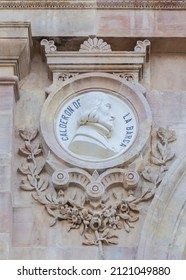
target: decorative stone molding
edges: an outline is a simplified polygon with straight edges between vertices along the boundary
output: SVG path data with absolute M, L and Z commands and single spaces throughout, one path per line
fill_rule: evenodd
M 89 0 L 75 1 L 67 1 L 63 0 L 53 1 L 35 1 L 31 0 L 19 1 L 0 1 L 0 8 L 3 9 L 144 9 L 153 9 L 157 10 L 161 9 L 186 9 L 186 5 L 184 1 L 168 0 L 147 0 L 136 1 L 134 0 L 129 1 L 127 0 L 111 1 L 101 0 L 93 1 Z
M 150 40 L 138 41 L 134 51 L 112 51 L 110 46 L 102 39 L 93 36 L 93 38 L 89 37 L 90 38 L 80 45 L 80 50 L 71 52 L 65 51 L 57 51 L 53 40 L 49 41 L 44 38 L 41 42 L 41 51 L 43 59 L 46 61 L 49 71 L 49 76 L 53 81 L 55 73 L 65 72 L 66 73 L 83 73 L 95 71 L 99 72 L 116 73 L 130 73 L 136 77 L 138 82 L 141 80 L 145 71 L 145 63 L 149 61 L 150 44 Z
M 56 48 L 54 41 L 52 40 L 43 39 L 40 43 L 41 47 L 41 55 L 44 62 L 45 58 L 45 53 L 55 52 L 57 50 L 57 46 Z
M 59 82 L 63 82 L 74 77 L 78 75 L 80 73 L 60 73 L 57 78 L 57 79 Z
M 146 40 L 142 41 L 137 41 L 137 43 L 134 49 L 134 51 L 139 52 L 143 52 L 141 53 L 145 52 L 146 54 L 146 58 L 147 62 L 149 61 L 150 49 L 150 42 L 149 40 Z
M 79 73 L 75 73 L 67 72 L 68 73 L 63 72 L 61 73 L 54 73 L 53 76 L 53 82 L 49 87 L 45 88 L 45 92 L 47 96 L 48 95 L 57 90 L 61 88 L 61 87 L 64 83 L 69 81 L 69 79 L 72 79 L 78 75 L 79 75 Z
M 129 82 L 135 82 L 137 79 L 136 75 L 135 75 L 131 73 L 132 74 L 128 73 L 113 73 L 114 75 L 125 80 Z
M 134 51 L 139 52 L 145 52 L 148 46 L 149 48 L 150 44 L 150 41 L 149 40 L 146 40 L 142 41 L 137 41 L 137 43 L 134 49 Z
M 93 38 L 89 37 L 89 39 L 83 42 L 84 43 L 80 45 L 80 47 L 79 51 L 82 52 L 110 52 L 112 51 L 110 45 L 109 45 L 104 41 L 102 40 L 104 39 L 99 39 L 96 37 Z

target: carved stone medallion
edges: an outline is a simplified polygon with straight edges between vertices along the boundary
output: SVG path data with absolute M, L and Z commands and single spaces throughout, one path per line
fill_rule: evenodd
M 67 81 L 55 92 L 48 97 L 43 107 L 41 118 L 41 133 L 50 150 L 61 160 L 73 166 L 89 169 L 104 169 L 121 165 L 131 160 L 140 153 L 149 138 L 151 126 L 151 115 L 149 107 L 141 91 L 140 85 L 132 83 L 110 74 L 100 73 L 88 73 L 72 77 Z

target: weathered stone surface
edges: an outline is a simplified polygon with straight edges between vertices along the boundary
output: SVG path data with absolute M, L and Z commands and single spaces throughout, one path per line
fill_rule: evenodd
M 9 258 L 9 252 L 11 244 L 10 239 L 10 234 L 8 233 L 0 233 L 0 260 L 8 260 Z
M 185 129 L 186 127 L 186 112 L 185 108 L 186 100 L 186 92 L 177 90 L 178 91 L 166 91 L 154 90 L 152 91 L 147 93 L 146 97 L 152 109 L 153 118 L 155 127 L 156 126 L 164 126 L 171 127 L 175 129 Z
M 12 207 L 11 194 L 8 192 L 1 192 L 0 195 L 0 232 L 4 233 L 5 232 L 7 233 L 11 231 L 12 212 Z
M 151 89 L 157 90 L 168 91 L 166 90 L 175 91 L 184 91 L 186 87 L 185 74 L 186 69 L 185 62 L 186 57 L 185 54 L 178 54 L 168 53 L 169 47 L 167 44 L 167 53 L 165 54 L 153 54 L 151 58 Z M 174 43 L 170 44 L 173 45 Z
M 93 35 L 109 37 L 137 37 L 135 38 L 143 37 L 183 37 L 186 35 L 185 26 L 186 19 L 185 15 L 185 11 L 181 10 L 182 11 L 173 10 L 175 11 L 137 10 L 96 10 L 98 9 L 76 10 L 26 10 L 23 11 L 16 9 L 11 14 L 9 10 L 1 10 L 1 21 L 24 21 L 31 20 L 32 32 L 33 36 L 70 36 L 86 36 Z
M 185 156 L 181 157 L 185 148 L 186 140 L 186 115 L 185 111 L 186 101 L 185 62 L 186 38 L 185 23 L 186 19 L 184 10 L 128 10 L 94 9 L 60 10 L 16 10 L 12 13 L 5 9 L 0 12 L 1 20 L 31 20 L 33 37 L 38 36 L 34 41 L 35 47 L 30 73 L 28 74 L 30 59 L 30 36 L 26 27 L 19 23 L 13 27 L 8 23 L 0 25 L 0 49 L 5 57 L 13 59 L 12 63 L 0 65 L 2 75 L 19 74 L 15 70 L 14 54 L 19 59 L 22 66 L 20 77 L 26 76 L 19 82 L 20 94 L 16 93 L 16 83 L 8 81 L 4 78 L 0 80 L 0 259 L 100 259 L 100 249 L 99 238 L 95 239 L 98 246 L 86 246 L 81 244 L 86 241 L 78 228 L 67 231 L 72 217 L 61 219 L 60 200 L 72 210 L 72 201 L 78 200 L 84 189 L 85 183 L 79 179 L 91 178 L 89 188 L 94 181 L 93 190 L 99 186 L 97 178 L 102 187 L 101 177 L 106 171 L 108 176 L 104 182 L 110 196 L 118 202 L 121 198 L 116 195 L 121 194 L 121 186 L 114 186 L 115 182 L 120 185 L 126 177 L 126 168 L 139 170 L 140 182 L 139 186 L 135 189 L 136 185 L 126 189 L 127 195 L 135 195 L 140 201 L 142 192 L 146 200 L 136 205 L 136 213 L 132 219 L 140 219 L 133 223 L 134 229 L 126 226 L 125 230 L 112 230 L 118 237 L 118 245 L 110 246 L 103 245 L 104 257 L 108 259 L 182 259 L 186 258 L 185 243 L 185 177 Z M 27 128 L 32 131 L 40 127 L 40 115 L 46 97 L 45 91 L 49 94 L 68 84 L 68 80 L 74 81 L 78 79 L 77 73 L 57 73 L 53 64 L 53 85 L 48 87 L 52 82 L 48 79 L 46 63 L 41 60 L 38 44 L 40 37 L 52 37 L 56 43 L 63 42 L 61 50 L 71 52 L 80 49 L 72 43 L 78 41 L 80 47 L 89 35 L 96 35 L 110 44 L 113 51 L 132 51 L 137 40 L 152 39 L 153 43 L 149 62 L 145 65 L 144 74 L 141 81 L 148 89 L 145 95 L 151 109 L 153 118 L 153 126 L 158 129 L 152 131 L 152 142 L 148 142 L 143 152 L 136 151 L 136 161 L 124 166 L 119 174 L 124 176 L 117 181 L 117 177 L 113 170 L 95 172 L 87 170 L 76 170 L 70 173 L 71 163 L 60 165 L 60 160 L 49 154 L 44 139 L 38 149 L 42 149 L 43 153 L 34 158 L 37 162 L 48 161 L 41 173 L 36 176 L 35 171 L 28 171 L 27 165 L 35 162 L 20 155 L 21 150 L 33 155 L 33 150 L 29 151 L 32 143 L 19 137 L 18 131 Z M 55 202 L 48 196 L 47 204 L 42 195 L 35 196 L 35 201 L 32 195 L 34 191 L 27 191 L 20 190 L 19 186 L 33 188 L 32 183 L 25 185 L 21 180 L 29 177 L 23 172 L 32 172 L 30 179 L 36 190 L 42 177 L 50 180 L 50 191 L 59 196 L 53 196 Z M 102 217 L 93 218 L 90 212 L 88 223 L 95 227 L 103 219 L 103 212 L 96 204 L 103 193 L 94 196 L 89 189 L 85 191 L 92 200 L 93 206 L 86 206 L 85 212 L 92 207 L 102 213 Z M 105 79 L 102 84 L 103 88 L 108 87 L 116 93 L 123 91 L 122 78 L 128 83 L 131 77 L 119 72 L 117 78 L 121 83 L 117 88 L 113 88 L 113 81 Z M 59 167 L 63 169 L 62 175 L 66 174 L 75 178 L 71 178 L 70 185 L 55 182 L 53 190 L 54 177 L 53 173 L 59 175 L 62 170 L 55 170 Z M 101 70 L 93 66 L 99 62 L 98 53 L 92 58 L 92 67 L 96 70 Z M 113 221 L 116 228 L 119 224 L 118 220 L 113 220 L 114 215 L 105 223 L 113 226 Z M 37 145 L 41 142 L 41 133 L 32 142 Z M 74 226 L 78 226 L 77 219 L 78 215 L 76 210 L 73 218 Z M 113 63 L 113 58 L 105 62 L 105 67 L 102 71 L 110 67 L 109 63 Z M 16 48 L 12 49 L 10 36 L 16 40 Z M 87 62 L 85 55 L 75 62 L 82 63 Z M 90 79 L 87 87 L 95 87 L 94 80 Z M 83 90 L 81 82 L 76 84 L 76 90 Z M 15 107 L 15 124 L 14 121 L 14 95 L 18 101 Z M 138 81 L 138 74 L 134 71 L 133 81 Z M 141 95 L 145 92 L 144 88 L 138 84 Z M 58 96 L 63 96 L 67 93 L 63 88 Z M 64 202 L 64 193 L 67 194 L 68 203 Z M 131 102 L 131 92 L 125 97 Z M 56 106 L 60 107 L 59 98 L 56 98 Z M 153 188 L 157 188 L 154 200 L 150 203 L 155 192 Z M 74 37 L 69 45 L 64 43 L 71 40 L 70 36 Z M 146 117 L 139 120 L 145 124 Z M 52 107 L 48 114 L 49 118 L 52 113 Z M 43 193 L 46 199 L 47 194 L 43 188 Z M 68 87 L 73 91 L 73 83 Z M 129 221 L 129 216 L 124 216 L 125 220 Z M 32 182 L 33 178 L 37 180 L 37 184 Z M 126 212 L 124 203 L 121 208 Z M 46 138 L 50 138 L 53 130 Z M 177 157 L 177 162 L 171 163 Z M 24 56 L 19 55 L 23 50 Z M 74 61 L 71 56 L 71 65 Z M 96 86 L 100 85 L 98 79 Z M 141 134 L 145 131 L 143 126 Z M 131 61 L 127 61 L 128 67 Z M 109 211 L 104 214 L 110 215 Z M 55 63 L 59 62 L 57 57 Z M 158 130 L 159 126 L 164 127 Z M 46 186 L 40 183 L 42 187 Z M 56 189 L 61 187 L 60 191 Z

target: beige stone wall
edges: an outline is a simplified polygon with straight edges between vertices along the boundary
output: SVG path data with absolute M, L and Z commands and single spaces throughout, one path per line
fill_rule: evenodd
M 184 54 L 176 53 L 170 53 L 167 49 L 167 52 L 158 54 L 156 53 L 151 55 L 151 63 L 150 61 L 151 67 L 151 87 L 152 91 L 154 89 L 164 91 L 185 91 L 186 87 L 185 76 L 186 65 L 185 64 L 186 55 L 183 53 Z
M 37 10 L 27 9 L 22 12 L 22 10 L 16 10 L 16 8 L 12 14 L 9 10 L 3 9 L 1 12 L 1 21 L 30 21 L 32 26 L 32 32 L 33 36 L 70 36 L 83 36 L 94 35 L 108 37 L 179 37 L 185 37 L 186 33 L 185 28 L 185 11 L 181 10 L 176 10 L 172 11 L 166 10 L 124 10 L 114 9 L 116 10 L 109 9 L 105 10 L 103 9 L 99 10 L 95 9 L 80 9 L 76 10 L 72 9 L 46 10 L 41 9 Z
M 108 10 L 95 10 L 27 10 L 23 11 L 15 10 L 13 14 L 6 10 L 0 10 L 1 20 L 30 20 L 34 39 L 34 47 L 30 73 L 19 81 L 20 99 L 15 103 L 14 97 L 16 89 L 11 85 L 0 85 L 0 234 L 0 259 L 98 259 L 98 251 L 96 246 L 87 247 L 81 245 L 82 239 L 78 231 L 72 231 L 68 233 L 64 224 L 60 223 L 53 227 L 49 227 L 51 217 L 46 212 L 43 206 L 34 201 L 30 193 L 20 190 L 21 174 L 16 171 L 21 162 L 21 158 L 17 151 L 23 143 L 18 134 L 19 129 L 39 127 L 40 113 L 45 100 L 45 88 L 51 84 L 46 63 L 42 61 L 38 45 L 39 37 L 71 36 L 75 38 L 84 37 L 94 34 L 100 37 L 110 38 L 110 43 L 119 42 L 116 47 L 121 46 L 123 52 L 124 44 L 131 47 L 139 39 L 153 39 L 149 64 L 143 82 L 147 87 L 146 98 L 152 111 L 154 127 L 167 127 L 176 131 L 177 140 L 170 145 L 176 152 L 176 158 L 164 182 L 160 187 L 153 201 L 142 205 L 140 217 L 136 227 L 129 234 L 123 231 L 119 235 L 119 246 L 104 246 L 105 259 L 150 259 L 167 258 L 178 259 L 185 258 L 185 238 L 183 234 L 185 227 L 185 202 L 182 198 L 185 194 L 184 186 L 185 182 L 185 159 L 184 155 L 186 140 L 186 112 L 185 45 L 185 11 L 176 11 Z M 175 45 L 174 38 L 180 39 Z M 151 247 L 150 243 L 156 245 Z

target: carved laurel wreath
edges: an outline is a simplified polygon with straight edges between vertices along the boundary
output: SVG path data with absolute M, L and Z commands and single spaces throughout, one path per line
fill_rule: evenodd
M 118 239 L 117 230 L 124 229 L 128 234 L 138 220 L 140 213 L 139 203 L 153 199 L 156 189 L 157 189 L 168 169 L 167 163 L 172 160 L 175 155 L 169 144 L 176 139 L 174 131 L 162 128 L 160 128 L 152 134 L 152 146 L 149 164 L 142 172 L 131 170 L 125 170 L 121 168 L 114 168 L 106 171 L 100 174 L 95 170 L 92 174 L 79 168 L 71 168 L 64 170 L 55 170 L 52 176 L 46 175 L 45 166 L 46 162 L 42 154 L 42 146 L 36 139 L 38 133 L 38 129 L 24 130 L 20 130 L 20 136 L 24 142 L 23 146 L 19 148 L 19 154 L 26 158 L 19 168 L 19 172 L 24 176 L 20 185 L 20 188 L 25 191 L 32 191 L 32 196 L 36 201 L 44 206 L 47 212 L 51 217 L 50 226 L 54 226 L 57 221 L 66 221 L 68 224 L 68 231 L 75 229 L 79 229 L 84 238 L 83 245 L 96 245 L 99 249 L 100 259 L 104 259 L 103 252 L 103 245 L 118 244 Z M 137 196 L 136 191 L 137 187 L 141 189 L 141 194 Z M 76 189 L 69 194 L 68 190 L 72 187 Z M 115 190 L 119 187 L 118 191 Z

